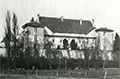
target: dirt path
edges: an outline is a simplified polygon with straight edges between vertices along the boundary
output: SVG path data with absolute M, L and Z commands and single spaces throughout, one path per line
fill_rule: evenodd
M 30 75 L 25 75 L 11 74 L 0 74 L 0 79 L 98 79 L 96 78 L 72 78 L 62 77 L 48 76 L 44 76 Z

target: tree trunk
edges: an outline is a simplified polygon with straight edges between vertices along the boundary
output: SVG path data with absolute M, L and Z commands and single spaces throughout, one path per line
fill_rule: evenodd
M 58 62 L 58 71 L 60 69 L 61 59 L 59 57 Z
M 67 70 L 67 58 L 65 58 L 65 70 Z
M 120 73 L 120 50 L 119 52 L 119 75 Z
M 1 64 L 2 60 L 1 55 L 0 56 L 0 75 L 2 71 L 2 62 Z

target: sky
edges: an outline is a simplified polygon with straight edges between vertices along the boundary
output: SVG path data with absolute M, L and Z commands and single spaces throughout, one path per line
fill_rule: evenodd
M 4 28 L 6 24 L 5 21 L 5 16 L 8 9 L 11 13 L 11 15 L 14 11 L 16 13 L 18 20 L 18 25 L 21 31 L 21 26 L 28 22 L 31 18 L 32 17 L 37 17 L 37 14 L 40 14 L 40 16 L 55 17 L 59 17 L 63 16 L 64 18 L 75 19 L 91 20 L 94 19 L 95 21 L 95 27 L 98 28 L 103 27 L 107 27 L 107 28 L 115 30 L 115 32 L 118 32 L 120 34 L 120 15 L 120 9 L 119 11 L 120 4 L 120 0 L 0 0 L 0 39 L 1 41 L 4 36 Z

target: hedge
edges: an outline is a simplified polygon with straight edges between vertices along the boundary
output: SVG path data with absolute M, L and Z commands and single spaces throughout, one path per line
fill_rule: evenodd
M 48 69 L 58 69 L 59 66 L 61 70 L 62 69 L 66 69 L 65 68 L 66 65 L 67 69 L 86 68 L 86 67 L 95 68 L 102 68 L 103 64 L 103 60 L 91 60 L 87 61 L 83 59 L 68 59 L 64 58 L 60 59 L 58 58 L 48 59 L 43 57 L 33 58 L 34 57 L 26 58 L 14 58 L 16 59 L 10 58 L 9 62 L 7 57 L 2 57 L 0 58 L 1 66 L 0 65 L 1 69 L 8 69 L 9 67 L 7 66 L 10 66 L 10 70 L 11 69 L 15 69 L 15 68 L 19 69 L 17 68 L 24 69 L 39 69 L 43 70 Z M 106 60 L 106 64 L 105 67 L 110 68 L 118 68 L 119 66 L 119 61 L 117 60 Z M 65 61 L 67 61 L 67 64 L 65 64 Z

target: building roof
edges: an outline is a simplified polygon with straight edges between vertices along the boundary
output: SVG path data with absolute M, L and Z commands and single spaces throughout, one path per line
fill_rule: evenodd
M 60 33 L 68 33 L 83 34 L 88 34 L 90 31 L 94 29 L 94 28 L 91 22 L 87 20 L 82 20 L 82 24 L 80 24 L 80 20 L 67 19 L 63 19 L 63 21 L 61 21 L 61 18 L 57 18 L 45 17 L 41 16 L 40 19 L 41 23 L 47 26 L 52 32 L 57 33 L 55 32 Z
M 24 29 L 29 26 L 30 27 L 36 27 L 37 28 L 42 27 L 43 29 L 44 25 L 33 21 L 32 21 L 30 22 L 29 22 L 23 25 L 22 28 Z
M 100 29 L 96 29 L 96 32 L 100 31 L 107 32 L 111 32 L 115 31 L 107 28 L 98 28 Z

